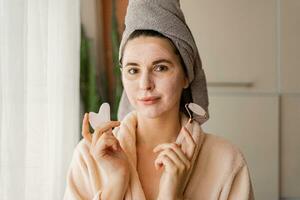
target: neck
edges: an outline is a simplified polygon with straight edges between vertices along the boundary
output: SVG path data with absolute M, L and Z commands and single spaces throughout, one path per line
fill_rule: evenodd
M 147 118 L 143 116 L 138 113 L 137 116 L 138 123 L 137 130 L 137 146 L 149 149 L 152 149 L 159 144 L 164 143 L 176 142 L 175 141 L 181 129 L 181 120 L 179 112 L 179 110 L 175 110 L 170 112 L 169 112 L 162 115 L 157 118 Z

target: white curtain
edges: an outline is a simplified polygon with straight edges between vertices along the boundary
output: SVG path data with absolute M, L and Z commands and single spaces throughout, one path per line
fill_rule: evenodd
M 65 186 L 66 171 L 69 165 L 74 147 L 78 143 L 80 131 L 79 106 L 79 79 L 80 31 L 79 0 L 0 0 L 0 200 L 57 200 L 62 199 Z

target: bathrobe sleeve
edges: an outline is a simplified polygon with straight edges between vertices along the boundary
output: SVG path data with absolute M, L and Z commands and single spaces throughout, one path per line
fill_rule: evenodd
M 225 183 L 225 184 L 220 196 L 220 200 L 237 200 L 235 199 L 244 200 L 254 200 L 254 198 L 252 186 L 250 178 L 249 171 L 247 165 L 244 163 L 240 166 L 235 170 L 234 170 L 232 174 Z
M 73 157 L 68 171 L 67 178 L 67 182 L 64 196 L 64 200 L 100 200 L 101 191 L 100 190 L 100 180 L 99 171 L 96 163 L 93 158 L 89 152 L 89 145 L 82 140 L 77 146 L 74 151 Z

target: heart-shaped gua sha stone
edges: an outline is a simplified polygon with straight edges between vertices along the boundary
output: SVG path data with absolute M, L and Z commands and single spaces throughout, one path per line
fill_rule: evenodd
M 89 113 L 89 121 L 91 125 L 94 130 L 98 127 L 103 123 L 110 121 L 110 107 L 108 103 L 103 103 L 100 107 L 98 113 L 90 112 Z

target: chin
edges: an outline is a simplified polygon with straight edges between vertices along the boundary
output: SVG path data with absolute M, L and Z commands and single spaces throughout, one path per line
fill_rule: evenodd
M 147 118 L 152 118 L 150 119 L 159 118 L 157 117 L 161 116 L 161 112 L 153 110 L 145 109 L 143 110 L 139 110 L 138 112 L 143 116 Z
M 167 112 L 167 110 L 165 107 L 164 109 L 157 107 L 147 107 L 149 108 L 140 107 L 137 111 L 138 113 L 147 118 L 151 118 L 152 119 L 160 117 L 166 112 Z

